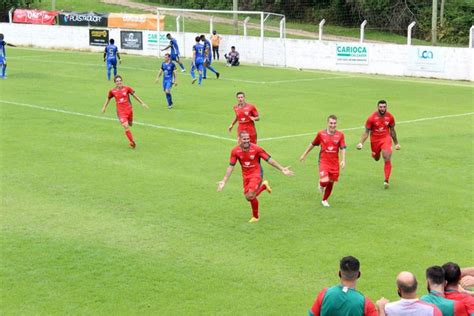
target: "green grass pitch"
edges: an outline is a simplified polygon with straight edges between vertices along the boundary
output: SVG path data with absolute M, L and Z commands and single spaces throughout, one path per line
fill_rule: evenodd
M 321 288 L 337 283 L 338 260 L 345 254 L 360 258 L 362 275 L 357 288 L 375 300 L 383 296 L 396 300 L 394 278 L 401 269 L 414 272 L 419 279 L 419 294 L 425 293 L 424 272 L 428 266 L 453 261 L 464 267 L 473 263 L 473 87 L 472 83 L 266 68 L 247 65 L 230 69 L 218 62 L 214 63 L 222 78 L 216 81 L 211 73 L 201 87 L 191 85 L 189 75 L 178 73 L 178 87 L 173 88 L 174 110 L 167 110 L 161 84 L 153 83 L 161 61 L 156 58 L 124 55 L 119 70 L 124 79 L 151 108 L 147 111 L 134 102 L 135 126 L 131 129 L 138 145 L 135 150 L 130 149 L 111 103 L 105 116 L 99 112 L 112 83 L 107 81 L 101 53 L 38 50 L 8 47 L 8 79 L 0 81 L 1 153 L 1 314 L 143 314 L 304 315 Z M 250 205 L 243 197 L 239 165 L 222 193 L 216 193 L 216 183 L 223 177 L 236 136 L 225 130 L 233 118 L 236 91 L 247 93 L 247 101 L 256 105 L 262 118 L 256 125 L 261 145 L 282 165 L 291 165 L 296 175 L 289 179 L 265 164 L 265 176 L 273 187 L 273 193 L 260 195 L 261 222 L 249 224 Z M 315 148 L 304 165 L 297 160 L 317 131 L 325 127 L 328 114 L 339 115 L 338 129 L 346 129 L 347 165 L 333 191 L 330 209 L 323 209 L 317 189 L 317 152 Z M 402 150 L 394 153 L 390 190 L 383 190 L 383 163 L 371 160 L 368 142 L 361 152 L 355 149 L 367 116 L 375 109 L 377 99 L 386 99 L 397 121 L 397 131 Z

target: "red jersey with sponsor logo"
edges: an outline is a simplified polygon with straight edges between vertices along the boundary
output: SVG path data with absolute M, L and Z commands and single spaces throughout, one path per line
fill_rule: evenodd
M 254 121 L 252 120 L 251 120 L 250 116 L 254 117 L 258 117 L 258 112 L 256 108 L 251 104 L 246 103 L 242 108 L 237 105 L 234 106 L 234 110 L 237 118 L 237 122 L 240 124 L 247 124 L 254 125 Z
M 230 159 L 230 165 L 234 166 L 238 160 L 242 168 L 242 173 L 244 178 L 256 176 L 261 177 L 262 173 L 262 168 L 260 164 L 260 159 L 269 160 L 270 156 L 264 149 L 257 145 L 251 144 L 248 150 L 244 150 L 238 145 L 232 149 Z
M 448 289 L 449 290 L 445 290 L 445 298 L 451 300 L 460 301 L 464 303 L 469 314 L 470 315 L 474 315 L 474 297 L 470 296 L 469 294 L 463 293 L 460 292 L 456 290 L 452 290 Z
M 371 141 L 375 141 L 383 139 L 390 136 L 390 127 L 395 127 L 395 120 L 392 114 L 387 112 L 382 116 L 376 111 L 370 115 L 365 124 L 365 128 L 370 131 L 370 135 Z
M 320 164 L 328 165 L 332 165 L 339 166 L 339 149 L 345 149 L 346 147 L 344 136 L 343 132 L 337 131 L 333 134 L 329 134 L 327 130 L 319 131 L 312 143 L 313 146 L 320 146 L 321 148 L 319 159 Z
M 127 86 L 123 86 L 122 89 L 120 89 L 114 88 L 109 91 L 108 96 L 109 99 L 113 97 L 115 98 L 117 110 L 118 112 L 125 111 L 130 111 L 132 108 L 129 95 L 134 93 L 135 91 L 131 88 Z

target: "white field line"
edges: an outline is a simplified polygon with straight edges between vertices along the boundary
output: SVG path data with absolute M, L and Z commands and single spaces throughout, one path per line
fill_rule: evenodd
M 396 122 L 397 125 L 402 124 L 408 124 L 426 121 L 443 119 L 448 118 L 456 117 L 473 115 L 474 113 L 474 112 L 468 112 L 466 113 L 440 116 L 423 118 L 411 120 Z M 258 141 L 267 141 L 284 139 L 293 138 L 312 135 L 316 135 L 318 133 L 316 132 L 312 132 L 308 133 L 305 133 L 288 135 L 276 137 L 264 138 L 259 138 Z M 341 131 L 345 131 L 360 130 L 364 128 L 364 126 L 359 126 L 361 127 L 354 127 L 342 129 L 339 130 Z
M 335 72 L 320 70 L 288 68 L 276 66 L 265 65 L 262 67 L 293 71 L 323 74 L 334 74 L 334 77 L 326 78 L 327 79 L 352 78 L 360 78 L 391 81 L 404 82 L 423 84 L 429 84 L 451 86 L 474 88 L 474 84 L 464 83 L 457 81 L 449 82 L 438 79 L 442 81 L 436 81 L 437 79 L 428 80 L 430 79 L 407 77 L 408 78 L 398 77 L 390 77 L 381 75 L 361 74 L 348 74 L 344 76 L 337 76 L 337 74 L 341 72 Z M 53 50 L 34 48 L 27 48 L 22 47 L 13 49 L 24 50 L 39 51 L 51 53 L 77 54 L 77 51 L 69 51 Z M 223 80 L 260 84 L 265 82 L 240 79 L 224 78 L 220 78 Z M 158 71 L 145 68 L 121 66 L 121 68 L 134 70 L 153 71 Z M 68 62 L 61 62 L 64 63 L 76 65 L 98 66 L 98 64 L 92 64 Z M 125 55 L 128 57 L 138 57 L 136 58 L 144 57 L 153 58 L 152 56 L 132 55 Z M 97 55 L 103 52 L 98 52 L 80 51 L 80 53 L 93 54 Z M 42 64 L 44 62 L 60 63 L 57 61 L 53 61 L 41 60 Z M 295 82 L 290 80 L 289 81 L 275 82 L 270 83 L 276 83 Z M 315 78 L 311 80 L 320 80 L 320 78 Z M 8 58 L 14 58 L 13 56 Z
M 117 121 L 116 118 L 92 115 L 83 113 L 64 110 L 47 107 L 37 105 L 15 102 L 10 101 L 0 100 L 0 103 L 8 104 L 12 105 L 26 107 L 41 110 L 53 112 L 84 117 L 102 120 L 111 121 Z M 230 138 L 204 133 L 188 130 L 171 127 L 166 126 L 135 121 L 133 125 L 137 125 L 144 126 L 159 129 L 167 130 L 175 132 L 195 135 L 205 137 L 216 139 L 229 141 L 236 142 L 236 138 Z

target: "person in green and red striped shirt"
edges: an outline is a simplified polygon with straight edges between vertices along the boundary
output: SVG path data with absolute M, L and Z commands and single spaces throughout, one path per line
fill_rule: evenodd
M 360 266 L 359 260 L 352 256 L 348 256 L 341 259 L 340 264 L 339 276 L 341 280 L 341 284 L 323 289 L 318 295 L 312 307 L 308 312 L 308 316 L 323 316 L 327 315 L 344 316 L 360 316 L 365 315 L 374 316 L 378 314 L 374 304 L 371 301 L 371 300 L 355 289 L 357 281 L 361 274 L 359 270 Z

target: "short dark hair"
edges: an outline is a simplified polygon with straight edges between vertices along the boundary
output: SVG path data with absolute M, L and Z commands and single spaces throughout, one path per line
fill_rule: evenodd
M 236 93 L 236 97 L 240 96 L 238 95 L 243 95 L 245 98 L 245 93 L 241 91 L 240 91 Z
M 239 132 L 239 137 L 242 137 L 243 133 L 244 134 L 250 135 L 248 131 L 246 130 L 242 130 L 244 131 Z
M 451 262 L 445 263 L 442 267 L 444 271 L 445 280 L 447 281 L 447 285 L 457 285 L 461 277 L 461 270 L 458 264 Z
M 343 257 L 340 261 L 340 268 L 341 276 L 348 280 L 356 280 L 359 276 L 360 263 L 358 259 L 352 256 L 345 256 L 347 257 Z
M 114 44 L 115 42 L 113 38 L 112 38 L 109 40 L 110 44 Z
M 398 280 L 397 281 L 397 287 L 400 289 L 402 293 L 412 293 L 416 292 L 418 283 L 416 278 L 413 274 L 413 283 L 411 284 L 407 284 Z
M 383 104 L 387 105 L 387 102 L 384 100 L 379 100 L 377 103 L 377 107 L 379 104 Z
M 231 49 L 235 49 L 235 46 L 231 46 Z
M 204 40 L 205 39 L 205 35 L 203 34 L 201 35 L 200 36 L 201 40 Z
M 115 83 L 116 79 L 120 78 L 123 82 L 123 79 L 121 75 L 117 75 L 115 76 L 114 77 L 114 81 Z
M 333 119 L 337 121 L 337 116 L 333 114 L 331 115 L 329 115 L 327 119 L 328 122 L 330 119 Z
M 168 33 L 167 32 L 166 37 L 171 37 L 171 35 L 172 34 Z
M 216 30 L 212 30 L 214 31 L 211 33 L 216 34 L 217 33 Z
M 444 269 L 440 266 L 431 266 L 433 267 L 429 267 L 426 271 L 426 278 L 432 282 L 433 283 L 438 285 L 443 284 L 444 286 L 445 278 L 445 274 Z
M 201 37 L 200 36 L 196 36 L 195 39 L 196 42 L 200 42 L 201 41 Z
M 165 53 L 164 57 L 165 56 L 170 56 L 170 53 Z
M 4 38 L 4 34 L 2 33 L 0 33 L 0 40 L 3 40 Z

